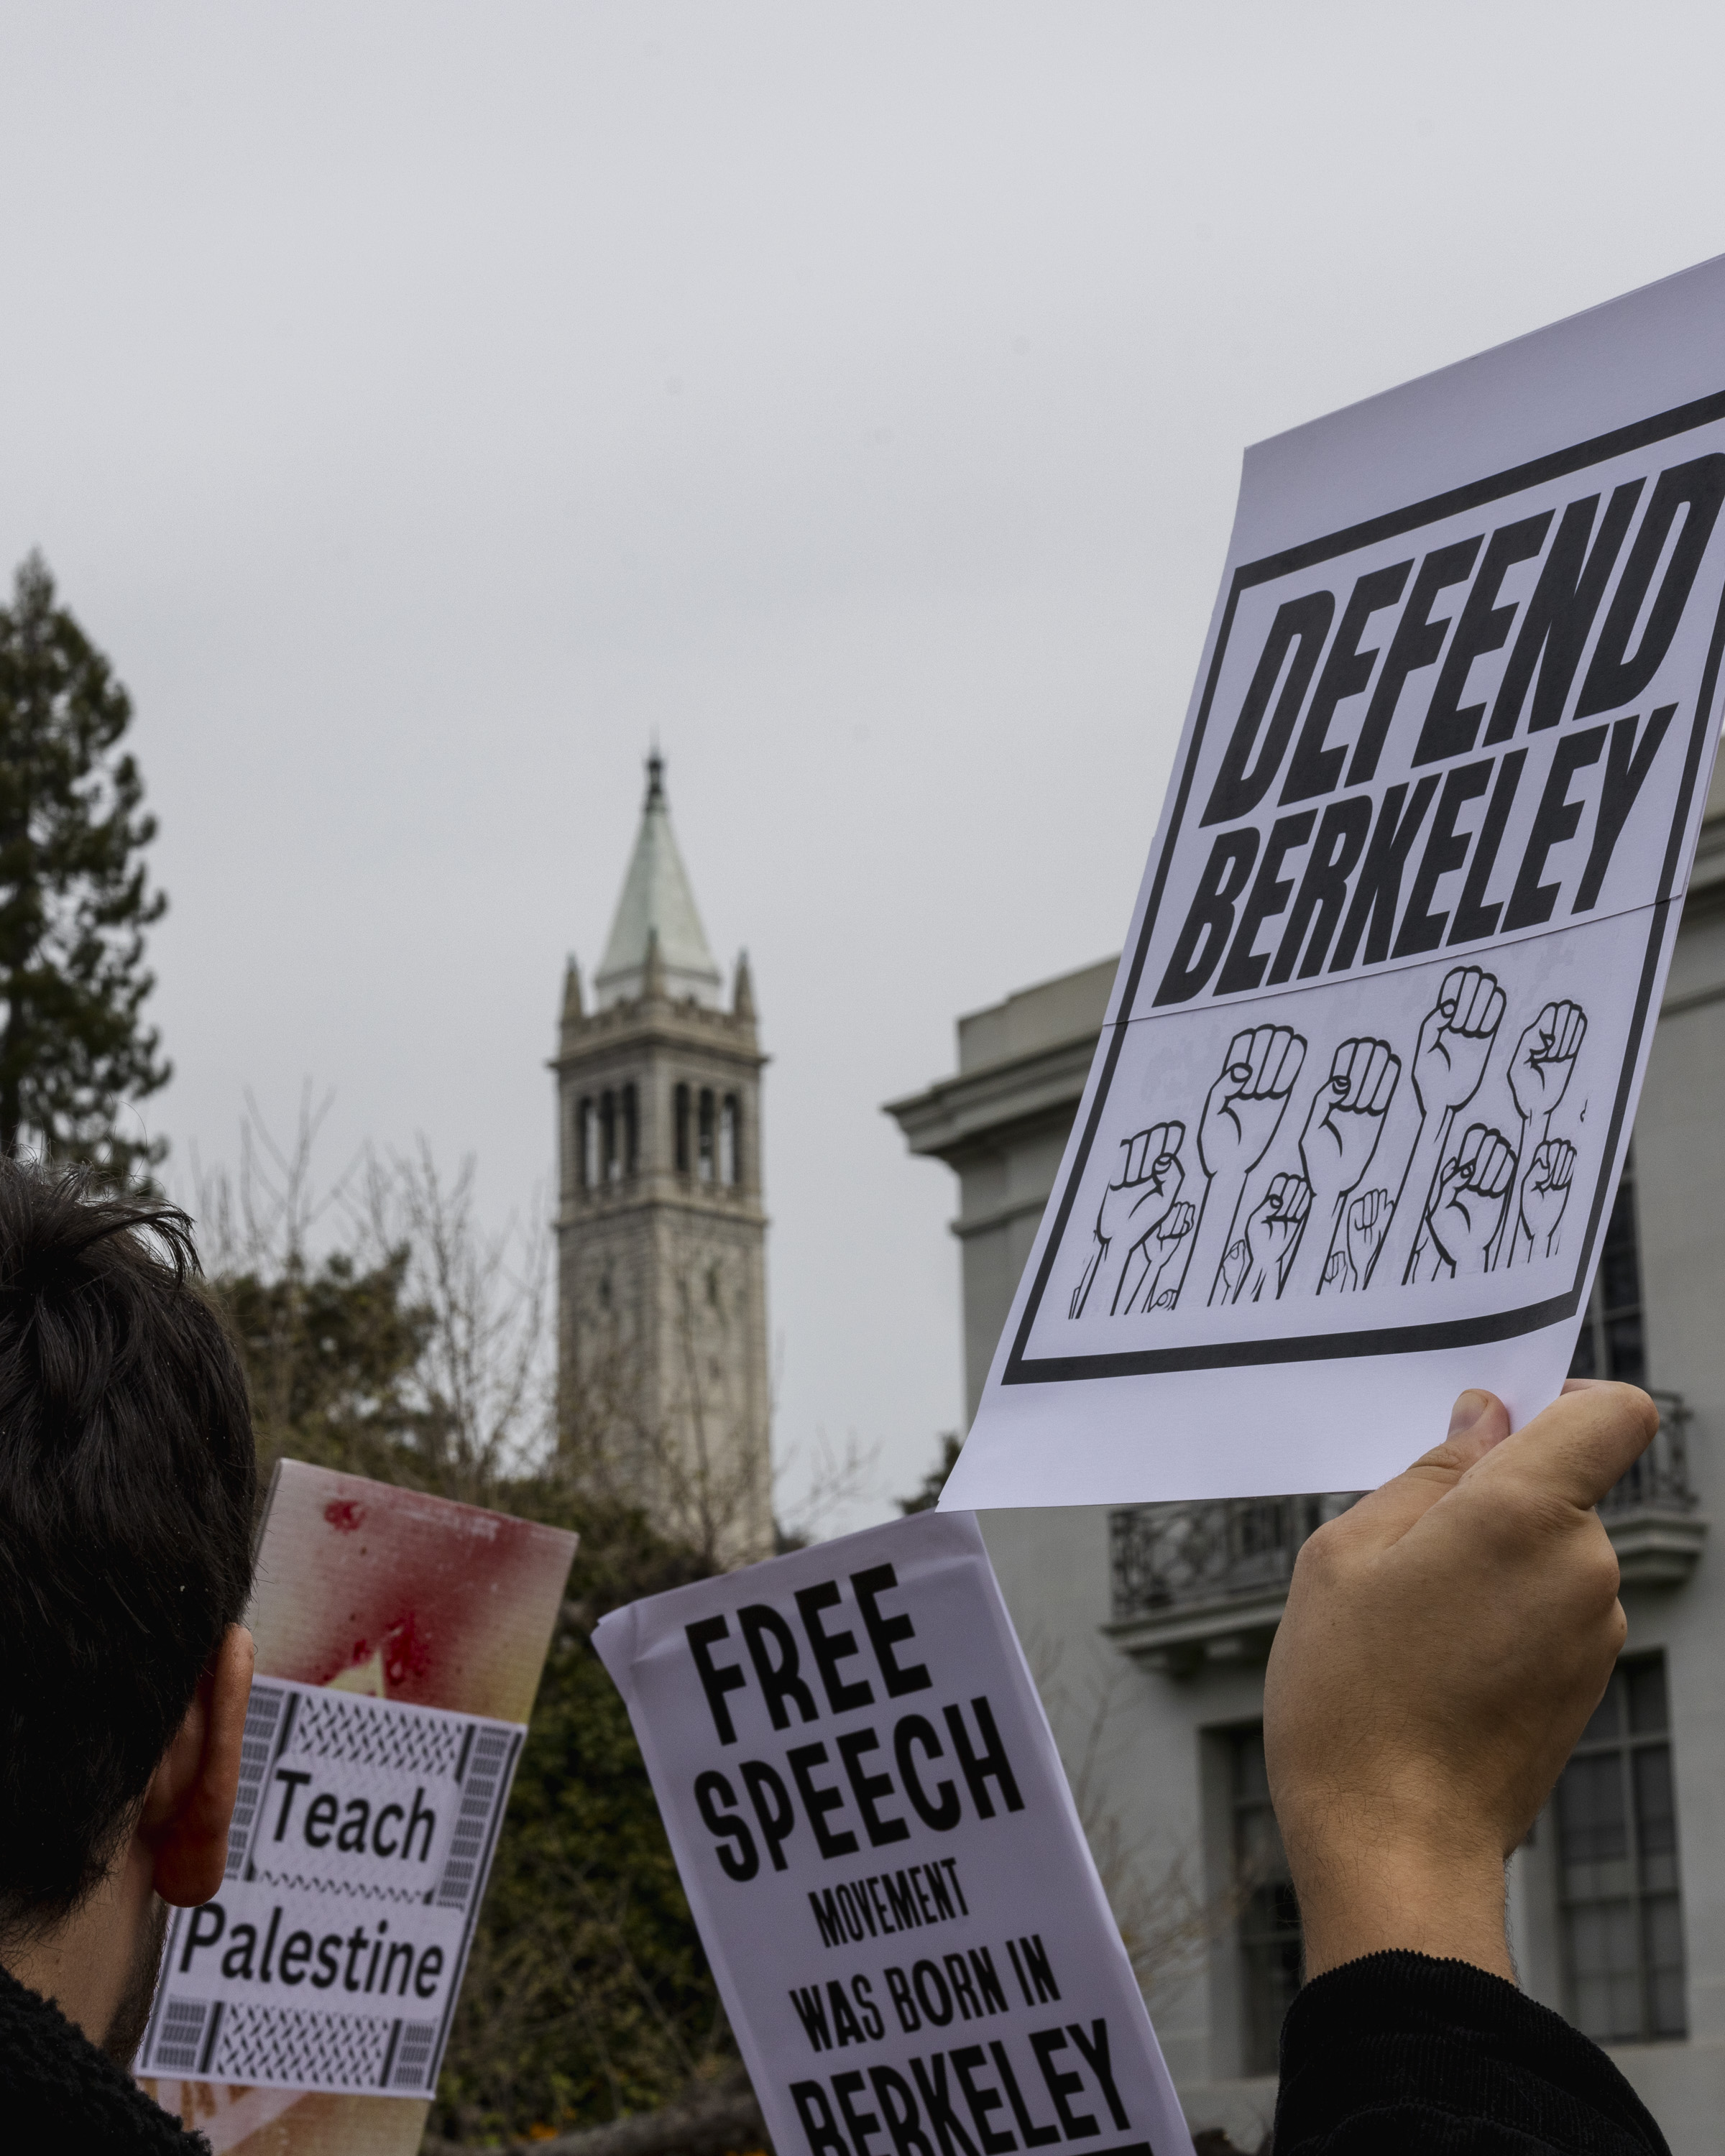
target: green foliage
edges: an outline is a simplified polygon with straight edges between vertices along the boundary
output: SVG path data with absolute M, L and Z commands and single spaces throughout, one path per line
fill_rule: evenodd
M 0 609 L 0 1151 L 9 1156 L 28 1144 L 58 1158 L 90 1163 L 119 1182 L 160 1163 L 167 1146 L 122 1136 L 116 1122 L 125 1104 L 146 1097 L 167 1081 L 170 1066 L 158 1060 L 159 1035 L 142 1025 L 141 1007 L 155 983 L 143 967 L 144 930 L 165 911 L 166 896 L 149 892 L 139 851 L 155 837 L 155 820 L 141 812 L 142 782 L 132 756 L 116 751 L 131 717 L 129 696 L 69 613 L 56 604 L 53 578 L 34 552 L 18 568 L 12 607 Z
M 379 1254 L 377 1235 L 360 1234 L 357 1247 L 312 1264 L 297 1233 L 276 1245 L 253 1238 L 242 1266 L 230 1264 L 210 1281 L 244 1353 L 265 1471 L 284 1455 L 489 1505 L 578 1530 L 581 1540 L 491 1872 L 434 2112 L 434 2125 L 465 2143 L 600 2123 L 681 2097 L 736 2056 L 624 1707 L 589 1643 L 593 1625 L 611 1608 L 703 1575 L 695 1554 L 658 1536 L 636 1509 L 593 1500 L 552 1455 L 525 1471 L 499 1476 L 490 1453 L 451 1442 L 462 1394 L 449 1380 L 452 1340 L 487 1339 L 503 1358 L 503 1390 L 514 1398 L 511 1334 L 481 1306 L 485 1267 L 473 1263 L 466 1215 L 425 1204 L 410 1214 L 408 1237 Z M 463 1279 L 481 1285 L 452 1304 L 436 1280 Z
M 434 2123 L 465 2141 L 542 2127 L 576 2128 L 668 2103 L 735 2056 L 624 1706 L 589 1644 L 590 1628 L 606 1610 L 694 1576 L 690 1558 L 656 1537 L 636 1514 L 545 1502 L 544 1488 L 519 1491 L 516 1510 L 551 1514 L 583 1532 L 565 1615 L 547 1661 L 485 1904 L 439 2088 Z
M 218 1277 L 212 1287 L 244 1349 L 251 1390 L 262 1482 L 281 1457 L 293 1457 L 388 1481 L 424 1484 L 415 1455 L 421 1418 L 411 1397 L 413 1374 L 429 1329 L 430 1312 L 403 1301 L 408 1253 L 399 1248 L 369 1266 L 338 1250 L 314 1269 L 297 1256 L 271 1277 L 254 1270 Z
M 940 1435 L 941 1456 L 937 1466 L 926 1475 L 917 1491 L 911 1496 L 896 1500 L 901 1515 L 906 1516 L 935 1507 L 958 1456 L 963 1441 L 957 1433 L 948 1432 Z

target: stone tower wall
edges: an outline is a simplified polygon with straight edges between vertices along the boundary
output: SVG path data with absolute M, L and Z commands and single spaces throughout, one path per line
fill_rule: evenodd
M 644 1505 L 661 1530 L 692 1542 L 722 1565 L 747 1563 L 771 1553 L 773 1539 L 759 1075 L 763 1063 L 747 986 L 730 1013 L 670 996 L 650 965 L 639 997 L 590 1014 L 566 1004 L 558 1056 L 559 1206 L 557 1216 L 560 1412 L 565 1443 L 620 1493 Z M 704 1091 L 713 1099 L 711 1153 L 701 1148 L 700 1101 Z M 737 1153 L 721 1143 L 726 1100 L 737 1103 Z M 678 1087 L 688 1089 L 682 1163 L 679 1165 Z M 624 1101 L 634 1088 L 634 1153 L 630 1160 Z M 607 1095 L 612 1101 L 608 1156 L 601 1118 Z

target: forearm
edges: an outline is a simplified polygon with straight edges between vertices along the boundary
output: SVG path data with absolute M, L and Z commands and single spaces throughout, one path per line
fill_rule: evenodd
M 1221 1173 L 1210 1179 L 1191 1243 L 1191 1254 L 1179 1288 L 1182 1305 L 1202 1306 L 1209 1302 L 1216 1285 L 1224 1255 L 1228 1248 L 1245 1187 L 1245 1178 Z
M 1331 1819 L 1307 1851 L 1296 1832 L 1289 1852 L 1301 1912 L 1307 1979 L 1369 1954 L 1399 1949 L 1465 1962 L 1513 1980 L 1514 1972 L 1507 1941 L 1504 1860 L 1492 1849 L 1437 1843 L 1428 1849 L 1410 1847 L 1395 1839 L 1394 1821 L 1363 1818 L 1339 1833 Z
M 1426 1117 L 1410 1158 L 1373 1274 L 1373 1281 L 1401 1285 L 1409 1277 L 1413 1259 L 1424 1225 L 1425 1213 L 1441 1163 L 1448 1116 Z
M 1290 1261 L 1284 1289 L 1285 1298 L 1291 1300 L 1313 1296 L 1318 1291 L 1327 1262 L 1341 1226 L 1347 1193 L 1338 1199 L 1314 1194 L 1297 1244 Z

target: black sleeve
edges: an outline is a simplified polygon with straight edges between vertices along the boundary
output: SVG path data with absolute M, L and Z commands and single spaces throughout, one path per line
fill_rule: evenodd
M 1393 1951 L 1368 1957 L 1320 1975 L 1299 1992 L 1283 2025 L 1273 2148 L 1280 2156 L 1670 2156 L 1664 2137 L 1627 2082 L 1604 2052 L 1549 2010 L 1527 1999 L 1507 1982 L 1467 1964 Z

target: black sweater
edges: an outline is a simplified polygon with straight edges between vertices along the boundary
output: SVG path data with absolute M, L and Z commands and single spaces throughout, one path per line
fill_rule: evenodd
M 1621 2074 L 1599 2047 L 1503 1979 L 1466 1964 L 1395 1951 L 1364 1958 L 1317 1977 L 1298 1994 L 1283 2025 L 1274 2156 L 1670 2156 L 1663 2135 Z
M 77 2151 L 79 2156 L 209 2156 L 208 2143 L 201 2134 L 189 2133 L 146 2097 L 136 2083 L 62 2015 L 58 2008 L 0 1969 L 0 2147 L 21 2152 Z

